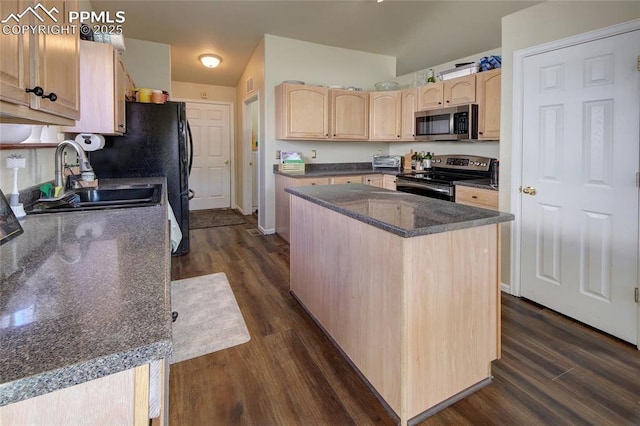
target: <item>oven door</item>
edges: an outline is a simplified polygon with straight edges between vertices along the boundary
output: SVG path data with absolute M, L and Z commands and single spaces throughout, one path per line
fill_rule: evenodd
M 427 183 L 417 182 L 413 180 L 404 179 L 399 176 L 396 180 L 396 190 L 402 192 L 409 193 L 449 201 L 454 201 L 454 189 L 453 185 L 432 183 L 432 182 Z

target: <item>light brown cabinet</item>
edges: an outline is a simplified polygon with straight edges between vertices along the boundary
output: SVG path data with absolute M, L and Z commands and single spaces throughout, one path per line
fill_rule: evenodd
M 333 139 L 340 140 L 368 140 L 368 120 L 369 110 L 368 93 L 344 90 L 326 89 L 328 88 L 284 83 L 276 87 L 276 139 L 311 140 Z
M 3 34 L 0 38 L 0 122 L 40 123 L 70 125 L 79 117 L 79 35 L 70 31 L 53 34 L 40 33 L 12 34 Z M 50 11 L 54 6 L 57 10 L 56 21 L 46 22 L 42 25 L 54 24 L 65 27 L 69 10 L 78 10 L 78 2 L 74 0 L 65 1 L 39 1 L 40 4 Z M 0 16 L 8 16 L 12 13 L 19 14 L 36 1 L 0 1 Z M 22 18 L 21 24 L 36 24 L 33 14 L 25 14 Z
M 289 193 L 285 192 L 285 188 L 290 187 L 316 185 L 328 185 L 330 180 L 329 177 L 309 178 L 293 178 L 281 175 L 275 175 L 276 195 L 276 233 L 282 237 L 285 241 L 289 242 L 290 203 L 290 198 Z
M 487 189 L 456 185 L 455 190 L 455 201 L 458 203 L 478 207 L 497 210 L 498 208 L 498 191 Z
M 80 102 L 81 118 L 77 121 L 75 126 L 63 128 L 62 131 L 73 133 L 94 133 L 120 135 L 126 132 L 125 96 L 127 90 L 128 78 L 126 69 L 117 50 L 110 44 L 99 43 L 87 41 L 80 41 L 80 59 L 81 67 L 80 84 L 83 89 Z
M 276 87 L 276 139 L 329 139 L 329 89 L 322 87 L 317 87 L 284 83 Z
M 400 139 L 403 141 L 414 141 L 415 133 L 415 114 L 417 107 L 417 88 L 407 89 L 402 91 L 402 97 L 401 101 L 402 107 L 401 135 Z
M 417 89 L 407 89 L 400 91 L 376 92 L 369 92 L 369 98 L 370 111 L 369 120 L 369 140 L 382 141 L 413 141 L 415 133 L 415 117 L 417 93 Z
M 401 139 L 402 109 L 402 91 L 387 91 L 385 92 L 373 92 L 369 93 L 370 114 L 369 121 L 369 128 L 370 140 L 394 141 Z
M 390 175 L 384 174 L 383 177 L 383 188 L 396 191 L 396 176 L 394 175 Z
M 478 106 L 478 139 L 489 140 L 499 140 L 500 136 L 501 74 L 501 69 L 497 69 L 478 73 L 476 76 L 476 95 Z
M 352 176 L 335 176 L 330 178 L 330 184 L 348 184 L 355 183 L 362 184 L 363 182 L 363 176 L 361 175 L 356 175 Z
M 422 86 L 418 88 L 418 110 L 423 110 L 439 108 L 458 105 L 468 103 L 472 103 L 476 101 L 476 77 L 474 73 L 473 75 L 465 76 L 429 84 Z
M 383 175 L 381 174 L 372 174 L 370 175 L 365 175 L 363 179 L 363 183 L 367 185 L 383 188 Z
M 330 137 L 334 139 L 343 140 L 368 140 L 369 134 L 369 97 L 367 92 L 363 92 L 334 89 L 329 89 L 331 118 L 330 122 L 331 130 Z

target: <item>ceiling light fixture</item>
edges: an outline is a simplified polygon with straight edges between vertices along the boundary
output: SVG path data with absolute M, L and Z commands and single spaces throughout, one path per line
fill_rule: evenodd
M 199 56 L 200 63 L 201 62 L 205 67 L 210 68 L 215 68 L 219 66 L 222 61 L 222 59 L 220 56 L 212 54 L 203 54 Z

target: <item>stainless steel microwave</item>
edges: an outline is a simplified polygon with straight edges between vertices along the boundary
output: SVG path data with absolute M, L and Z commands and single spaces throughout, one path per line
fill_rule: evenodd
M 415 141 L 460 141 L 477 139 L 478 104 L 466 104 L 458 106 L 424 111 L 419 111 L 415 113 Z

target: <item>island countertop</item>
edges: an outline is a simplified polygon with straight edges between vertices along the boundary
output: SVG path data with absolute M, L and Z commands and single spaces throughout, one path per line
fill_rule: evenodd
M 0 247 L 0 407 L 12 403 L 129 369 L 169 356 L 171 352 L 170 265 L 166 201 L 156 206 L 94 211 L 71 212 L 31 215 L 21 222 L 25 233 Z M 112 180 L 121 184 L 146 183 L 163 183 L 165 178 Z
M 343 185 L 329 185 L 294 187 L 285 188 L 287 192 L 360 221 L 403 237 L 407 238 L 510 221 L 514 219 L 513 214 L 479 208 L 407 193 L 393 191 L 361 184 L 345 184 Z

